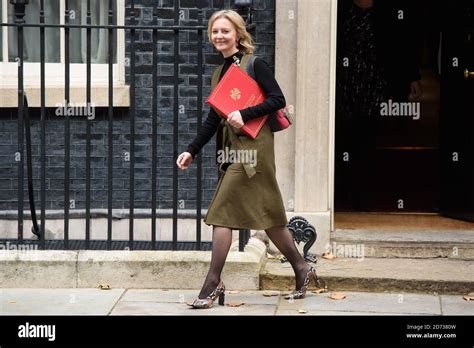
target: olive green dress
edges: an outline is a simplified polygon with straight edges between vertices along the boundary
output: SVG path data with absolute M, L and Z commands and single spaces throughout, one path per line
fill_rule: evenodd
M 271 131 L 269 125 L 265 123 L 255 140 L 245 135 L 238 129 L 231 126 L 225 121 L 223 132 L 223 148 L 227 148 L 229 153 L 237 154 L 237 150 L 246 150 L 248 157 L 243 156 L 237 161 L 220 165 L 221 176 L 218 185 L 208 209 L 204 222 L 208 225 L 227 227 L 233 229 L 254 229 L 263 230 L 272 227 L 286 225 L 287 220 L 284 206 L 276 178 L 274 147 L 274 135 Z M 241 68 L 246 66 L 246 59 L 242 59 Z M 217 82 L 213 77 L 213 89 Z M 250 154 L 256 155 L 256 160 Z

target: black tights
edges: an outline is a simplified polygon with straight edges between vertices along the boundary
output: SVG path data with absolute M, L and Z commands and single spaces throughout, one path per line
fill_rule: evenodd
M 223 267 L 232 242 L 232 230 L 225 227 L 214 226 L 213 230 L 212 251 L 211 261 L 209 270 L 203 286 L 198 297 L 203 299 L 210 294 L 218 285 Z M 270 239 L 280 251 L 289 261 L 295 273 L 296 281 L 296 289 L 300 289 L 303 284 L 306 273 L 309 267 L 297 249 L 292 236 L 286 226 L 276 226 L 265 230 Z

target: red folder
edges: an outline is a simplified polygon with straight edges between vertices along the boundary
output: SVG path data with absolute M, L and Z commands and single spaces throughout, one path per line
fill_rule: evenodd
M 264 92 L 255 80 L 254 80 L 233 63 L 205 101 L 225 119 L 231 112 L 260 104 L 266 99 Z M 257 118 L 247 121 L 241 128 L 242 132 L 255 139 L 263 126 L 267 120 L 268 115 Z

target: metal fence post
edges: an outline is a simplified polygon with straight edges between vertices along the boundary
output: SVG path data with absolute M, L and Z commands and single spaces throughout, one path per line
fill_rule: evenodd
M 24 169 L 24 158 L 23 154 L 24 150 L 24 120 L 23 116 L 24 108 L 24 100 L 23 51 L 23 28 L 25 12 L 25 7 L 29 2 L 29 0 L 10 0 L 10 4 L 14 5 L 15 13 L 15 23 L 19 24 L 18 29 L 18 36 L 17 40 L 18 44 L 17 60 L 18 64 L 18 141 L 18 150 L 17 155 L 19 156 L 18 167 L 18 241 L 23 243 L 23 208 L 24 200 L 23 191 Z

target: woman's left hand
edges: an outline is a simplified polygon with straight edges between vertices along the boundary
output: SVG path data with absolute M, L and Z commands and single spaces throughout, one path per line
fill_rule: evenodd
M 244 124 L 240 111 L 237 110 L 233 112 L 228 116 L 227 121 L 230 125 L 236 128 L 240 129 Z

